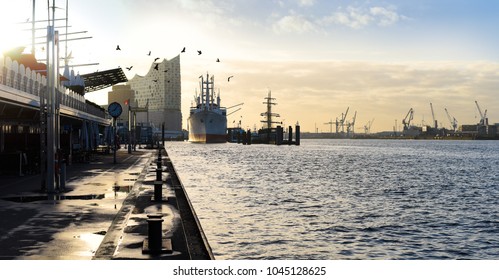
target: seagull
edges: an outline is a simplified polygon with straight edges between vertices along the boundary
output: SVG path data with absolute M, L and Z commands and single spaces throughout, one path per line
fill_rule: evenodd
M 168 72 L 168 69 L 165 70 L 163 72 L 167 73 L 165 72 Z
M 126 69 L 130 71 L 133 67 L 134 66 L 129 66 L 131 67 L 126 67 Z
M 199 50 L 197 51 L 199 56 L 200 55 L 203 53 Z
M 154 63 L 155 62 L 161 58 L 158 57 L 154 59 Z
M 151 54 L 151 51 L 149 51 L 148 56 L 152 55 Z
M 152 81 L 157 82 L 159 81 L 156 79 Z
M 182 53 L 184 53 L 186 49 L 185 47 L 184 47 L 181 52 Z
M 216 62 L 220 62 L 221 61 L 217 58 Z
M 121 50 L 119 45 L 117 45 L 116 50 Z
M 159 64 L 156 64 L 154 68 L 156 70 L 158 70 Z
M 230 79 L 234 76 L 229 76 L 228 78 L 228 82 L 230 82 Z

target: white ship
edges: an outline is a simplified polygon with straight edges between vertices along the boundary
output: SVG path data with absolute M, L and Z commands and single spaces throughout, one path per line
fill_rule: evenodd
M 214 86 L 214 77 L 207 74 L 205 80 L 203 76 L 200 76 L 201 81 L 200 82 L 201 94 L 195 96 L 195 106 L 190 108 L 190 114 L 188 120 L 189 140 L 190 142 L 211 143 L 225 143 L 227 140 L 227 109 L 220 106 L 220 94 L 218 93 L 215 101 Z

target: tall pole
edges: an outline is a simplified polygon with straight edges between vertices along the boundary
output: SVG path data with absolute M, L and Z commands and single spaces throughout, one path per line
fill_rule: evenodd
M 130 99 L 128 102 L 128 142 L 128 154 L 131 154 L 132 152 L 132 120 L 130 104 Z
M 54 29 L 54 20 L 52 19 L 52 25 L 50 25 L 50 10 L 49 13 L 49 25 L 47 28 L 47 76 L 46 74 L 47 82 L 47 159 L 47 172 L 46 189 L 49 194 L 55 192 L 55 162 L 56 140 L 56 119 L 55 114 L 56 108 L 55 104 L 56 84 L 56 77 L 57 73 L 56 71 L 57 63 L 56 52 L 55 48 L 57 47 L 56 40 L 57 34 Z M 52 8 L 52 17 L 56 16 L 55 15 L 55 0 L 54 0 Z
M 32 47 L 31 52 L 34 56 L 35 54 L 35 2 L 37 1 L 33 0 L 32 18 Z
M 113 163 L 116 164 L 117 162 L 116 158 L 117 144 L 117 138 L 116 123 L 116 119 L 117 118 L 113 117 L 113 138 L 114 142 L 113 157 Z

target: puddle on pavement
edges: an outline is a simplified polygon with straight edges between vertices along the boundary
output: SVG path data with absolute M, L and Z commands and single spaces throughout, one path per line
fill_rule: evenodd
M 103 199 L 105 196 L 105 194 L 92 194 L 88 195 L 52 195 L 30 196 L 26 196 L 8 197 L 0 198 L 3 200 L 20 203 L 26 203 L 40 201 L 48 201 L 71 200 L 82 200 Z
M 107 184 L 101 183 L 97 183 L 99 182 L 95 183 L 85 183 L 84 185 L 101 186 L 105 186 Z
M 129 193 L 132 187 L 133 186 L 127 185 L 129 186 L 115 186 L 117 185 L 113 186 L 113 191 L 116 192 L 124 192 Z

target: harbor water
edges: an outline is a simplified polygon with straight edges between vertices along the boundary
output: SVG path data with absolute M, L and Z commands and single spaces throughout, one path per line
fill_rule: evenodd
M 302 140 L 301 146 L 291 146 L 224 144 L 194 144 L 186 142 L 167 142 L 166 148 L 186 189 L 217 259 L 324 259 L 328 260 L 349 259 L 478 259 L 482 260 L 499 259 L 499 157 L 499 141 L 442 141 L 325 139 L 321 140 Z

